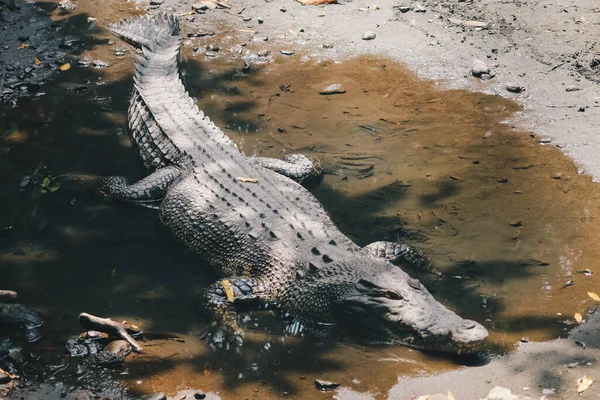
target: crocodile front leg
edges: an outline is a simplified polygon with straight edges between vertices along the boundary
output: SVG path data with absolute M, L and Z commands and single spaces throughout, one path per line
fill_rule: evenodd
M 414 268 L 443 277 L 445 275 L 434 267 L 433 263 L 429 257 L 422 251 L 411 246 L 398 242 L 378 241 L 366 245 L 364 248 L 371 252 L 374 256 L 387 259 L 395 265 L 406 264 Z
M 217 281 L 205 289 L 198 293 L 198 300 L 200 305 L 209 315 L 214 321 L 207 334 L 207 339 L 210 344 L 217 347 L 222 347 L 228 343 L 239 345 L 243 344 L 243 332 L 239 327 L 237 323 L 237 313 L 233 303 L 238 303 L 252 301 L 263 301 L 268 300 L 270 291 L 267 286 L 252 278 L 246 278 L 234 276 Z
M 134 203 L 143 206 L 153 208 L 158 207 L 158 203 L 164 198 L 167 188 L 181 176 L 181 170 L 173 166 L 167 166 L 156 171 L 142 180 L 130 185 L 125 177 L 117 176 L 100 178 L 94 183 L 94 187 L 107 198 Z
M 274 158 L 262 157 L 253 157 L 249 158 L 264 168 L 271 170 L 287 177 L 297 182 L 302 182 L 307 179 L 321 176 L 322 170 L 320 163 L 301 154 L 294 154 L 287 157 L 283 160 Z

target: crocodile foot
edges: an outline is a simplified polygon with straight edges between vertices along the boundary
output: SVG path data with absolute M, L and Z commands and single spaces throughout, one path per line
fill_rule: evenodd
M 206 340 L 210 347 L 214 349 L 225 349 L 227 350 L 231 347 L 242 347 L 244 335 L 242 330 L 236 327 L 229 326 L 213 322 L 209 326 L 203 333 L 201 336 L 202 339 Z

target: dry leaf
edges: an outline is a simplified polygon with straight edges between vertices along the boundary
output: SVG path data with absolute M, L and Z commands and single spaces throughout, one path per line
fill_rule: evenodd
M 256 183 L 259 181 L 257 180 L 259 179 L 255 178 L 237 177 L 236 179 L 241 182 Z
M 59 68 L 60 71 L 66 71 L 70 69 L 71 67 L 70 63 L 64 63 L 66 64 L 62 64 Z
M 581 393 L 590 387 L 593 382 L 594 381 L 590 378 L 585 376 L 577 380 L 577 393 L 579 394 Z
M 25 43 L 21 43 L 18 47 L 18 49 L 22 49 L 25 48 L 29 46 L 29 44 Z
M 225 279 L 221 281 L 222 286 L 225 292 L 228 301 L 233 303 L 235 299 L 234 293 L 232 287 L 232 285 L 230 281 L 226 279 Z
M 588 296 L 592 298 L 594 300 L 600 302 L 600 296 L 597 296 L 599 295 L 593 292 L 588 292 Z
M 455 400 L 455 398 L 450 390 L 448 390 L 447 396 L 448 400 Z
M 206 362 L 205 364 L 204 362 L 203 371 L 204 375 L 208 377 L 209 376 L 211 375 L 212 371 L 212 367 L 210 363 Z
M 582 317 L 581 313 L 578 312 L 574 314 L 574 319 L 575 319 L 577 323 L 581 323 L 582 321 Z
M 40 58 L 34 57 L 33 58 L 36 65 L 40 65 L 41 63 L 42 62 L 38 59 Z

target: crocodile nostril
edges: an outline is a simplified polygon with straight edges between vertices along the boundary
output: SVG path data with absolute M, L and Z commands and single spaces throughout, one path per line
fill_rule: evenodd
M 466 330 L 475 328 L 477 325 L 478 324 L 474 321 L 470 320 L 464 320 L 461 324 L 461 328 Z

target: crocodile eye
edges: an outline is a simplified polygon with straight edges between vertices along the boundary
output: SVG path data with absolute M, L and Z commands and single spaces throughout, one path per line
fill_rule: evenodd
M 403 297 L 399 294 L 395 292 L 391 291 L 386 291 L 384 296 L 389 299 L 396 300 L 401 300 L 402 298 Z
M 408 280 L 408 285 L 412 288 L 416 290 L 421 290 L 421 285 L 418 279 L 411 278 L 409 279 Z

